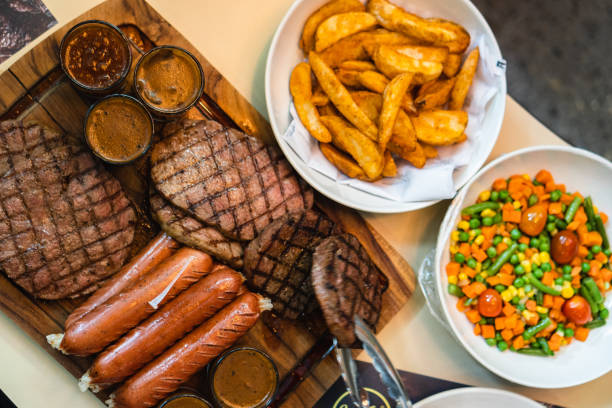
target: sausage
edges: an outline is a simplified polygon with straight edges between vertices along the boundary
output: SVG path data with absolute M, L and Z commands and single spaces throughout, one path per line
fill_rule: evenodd
M 153 407 L 162 399 L 174 391 L 194 374 L 206 365 L 248 331 L 256 322 L 262 311 L 271 309 L 271 301 L 248 291 L 236 299 L 217 314 L 205 322 L 150 363 L 129 379 L 111 395 L 107 403 L 111 407 L 132 408 Z
M 156 266 L 176 251 L 180 245 L 172 238 L 164 233 L 161 233 L 152 240 L 127 264 L 102 287 L 93 294 L 81 305 L 70 314 L 65 323 L 65 328 L 67 328 L 86 314 L 112 297 L 137 280 Z
M 165 260 L 140 279 L 87 314 L 69 327 L 64 334 L 48 335 L 47 340 L 51 345 L 66 354 L 85 356 L 93 354 L 99 351 L 139 323 L 204 275 L 208 273 L 212 266 L 212 260 L 210 256 L 200 251 L 189 248 L 182 248 Z
M 80 379 L 79 384 L 82 391 L 86 391 L 89 386 L 96 393 L 101 387 L 120 382 L 135 372 L 181 338 L 192 329 L 213 315 L 236 297 L 239 291 L 243 289 L 244 277 L 239 273 L 227 268 L 211 273 L 187 289 L 137 327 L 132 330 L 98 356 L 89 369 Z

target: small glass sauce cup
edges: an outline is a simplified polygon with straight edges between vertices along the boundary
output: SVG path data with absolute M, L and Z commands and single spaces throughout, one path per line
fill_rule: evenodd
M 97 96 L 106 95 L 120 89 L 129 74 L 132 58 L 129 41 L 119 28 L 107 22 L 99 20 L 89 20 L 80 23 L 71 28 L 62 39 L 59 53 L 62 70 L 78 90 L 87 94 Z
M 164 400 L 157 408 L 213 408 L 211 404 L 207 401 L 201 397 L 195 394 L 187 393 L 180 393 L 171 396 Z
M 202 68 L 197 59 L 185 49 L 173 46 L 160 46 L 153 49 L 143 55 L 136 65 L 134 72 L 134 90 L 138 97 L 157 119 L 166 120 L 174 119 L 183 114 L 197 103 L 203 92 L 204 86 L 204 76 Z

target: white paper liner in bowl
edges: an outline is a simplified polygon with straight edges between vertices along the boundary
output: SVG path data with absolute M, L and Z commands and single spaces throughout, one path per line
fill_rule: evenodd
M 460 144 L 438 148 L 439 157 L 429 160 L 423 169 L 417 169 L 404 160 L 396 158 L 398 173 L 396 177 L 383 179 L 373 183 L 347 177 L 325 158 L 318 147 L 318 143 L 308 132 L 299 119 L 292 103 L 290 107 L 291 123 L 282 137 L 297 155 L 312 169 L 341 184 L 347 185 L 373 195 L 400 202 L 408 202 L 447 199 L 455 195 L 457 188 L 453 180 L 453 171 L 468 164 L 486 137 L 481 130 L 487 105 L 498 92 L 502 92 L 506 65 L 505 60 L 498 60 L 493 51 L 489 47 L 481 34 L 473 41 L 470 50 L 477 46 L 480 50 L 480 58 L 478 68 L 466 101 L 465 108 L 469 116 L 468 125 L 466 129 L 467 140 Z

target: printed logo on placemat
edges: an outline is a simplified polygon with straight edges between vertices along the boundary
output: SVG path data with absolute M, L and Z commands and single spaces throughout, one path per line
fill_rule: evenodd
M 368 387 L 364 387 L 368 394 L 370 408 L 391 408 L 389 403 L 383 394 L 376 390 Z M 349 408 L 354 406 L 353 402 L 350 396 L 348 390 L 337 399 L 332 408 Z

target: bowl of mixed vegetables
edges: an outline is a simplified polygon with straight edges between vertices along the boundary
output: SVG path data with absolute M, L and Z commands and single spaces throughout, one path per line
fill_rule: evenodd
M 534 387 L 552 388 L 569 386 L 591 380 L 612 370 L 612 322 L 608 322 L 612 303 L 612 254 L 608 216 L 612 209 L 612 164 L 605 159 L 580 149 L 546 146 L 525 149 L 503 156 L 483 168 L 451 204 L 440 230 L 436 259 L 438 291 L 447 320 L 460 341 L 473 356 L 492 371 L 512 381 Z

